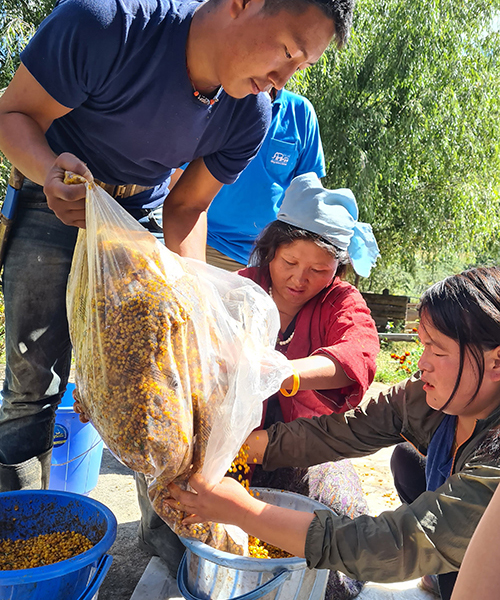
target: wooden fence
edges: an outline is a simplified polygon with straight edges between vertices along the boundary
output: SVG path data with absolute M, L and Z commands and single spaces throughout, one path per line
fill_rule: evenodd
M 361 292 L 370 310 L 379 332 L 387 332 L 387 324 L 391 321 L 395 325 L 406 324 L 409 299 L 407 296 L 397 296 L 386 293 L 378 294 Z

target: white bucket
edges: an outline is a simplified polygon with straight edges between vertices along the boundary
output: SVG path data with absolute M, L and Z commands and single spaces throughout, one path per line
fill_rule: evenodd
M 187 549 L 178 571 L 177 583 L 183 597 L 190 600 L 323 600 L 330 570 L 308 569 L 305 559 L 296 557 L 277 559 L 262 559 L 240 556 L 217 550 L 197 540 L 181 538 Z M 312 513 L 318 509 L 330 509 L 317 501 L 295 493 L 265 488 L 254 488 L 259 494 L 259 499 L 274 505 Z

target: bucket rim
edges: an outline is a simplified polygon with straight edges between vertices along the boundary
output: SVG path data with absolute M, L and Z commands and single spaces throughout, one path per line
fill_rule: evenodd
M 307 562 L 305 558 L 296 557 L 282 558 L 264 558 L 266 559 L 238 555 L 213 548 L 201 541 L 193 538 L 178 537 L 189 551 L 201 558 L 206 559 L 219 565 L 227 568 L 236 569 L 234 568 L 250 571 L 261 571 L 276 572 L 284 568 L 291 571 L 303 569 L 307 568 Z M 252 487 L 253 491 L 264 494 L 284 496 L 283 495 L 298 497 L 303 500 L 306 499 L 314 509 L 321 510 L 331 510 L 329 507 L 311 498 L 289 491 L 270 488 Z M 239 563 L 235 567 L 235 561 Z
M 63 406 L 59 405 L 56 410 L 56 417 L 58 412 L 60 414 L 64 413 L 71 414 L 71 413 L 78 417 L 78 413 L 75 412 L 72 406 Z M 86 423 L 82 423 L 82 425 L 86 425 L 91 422 L 89 421 Z
M 19 584 L 21 579 L 23 583 L 34 581 L 44 581 L 57 578 L 72 572 L 77 571 L 99 560 L 109 549 L 116 539 L 117 520 L 113 512 L 106 506 L 98 501 L 78 493 L 54 490 L 19 490 L 0 493 L 0 499 L 9 497 L 37 495 L 41 497 L 58 497 L 75 500 L 87 505 L 90 505 L 102 512 L 107 523 L 107 529 L 102 539 L 90 549 L 74 557 L 49 565 L 27 569 L 9 570 L 0 570 L 0 586 Z

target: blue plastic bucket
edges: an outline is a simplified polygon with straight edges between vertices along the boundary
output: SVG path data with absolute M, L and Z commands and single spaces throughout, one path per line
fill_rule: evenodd
M 50 565 L 28 569 L 5 571 L 0 571 L 0 600 L 91 600 L 97 592 L 112 562 L 112 557 L 106 554 L 116 538 L 117 519 L 108 508 L 99 502 L 81 495 L 66 492 L 41 490 L 25 490 L 20 491 L 0 493 L 0 539 L 26 539 L 39 535 L 54 532 L 71 530 L 85 535 L 95 545 L 89 550 L 75 557 Z
M 52 455 L 49 489 L 73 492 L 86 495 L 96 487 L 98 481 L 104 445 L 99 435 L 91 423 L 80 423 L 78 415 L 73 409 L 73 391 L 76 385 L 69 383 L 56 412 L 54 435 L 54 445 Z
M 217 550 L 197 540 L 181 538 L 186 550 L 178 570 L 177 580 L 178 588 L 185 599 L 190 600 L 315 600 L 323 600 L 329 574 L 328 570 L 308 569 L 305 559 L 296 557 L 277 559 L 262 559 L 240 556 Z M 309 498 L 298 494 L 266 488 L 254 488 L 259 494 L 259 499 L 278 506 L 309 512 L 319 509 L 329 509 L 324 505 Z

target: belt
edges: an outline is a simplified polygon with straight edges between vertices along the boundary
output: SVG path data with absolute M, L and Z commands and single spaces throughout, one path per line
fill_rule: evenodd
M 135 184 L 117 185 L 113 185 L 102 182 L 94 178 L 94 183 L 104 189 L 110 195 L 115 198 L 126 198 L 140 193 L 144 191 L 152 189 L 155 186 L 143 186 Z

